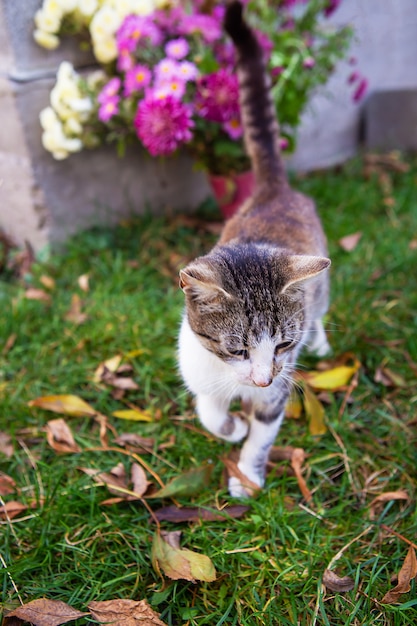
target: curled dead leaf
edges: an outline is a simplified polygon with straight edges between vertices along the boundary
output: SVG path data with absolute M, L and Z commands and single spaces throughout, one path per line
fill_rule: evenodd
M 390 604 L 398 602 L 401 595 L 410 591 L 411 587 L 410 582 L 417 577 L 417 559 L 415 550 L 413 546 L 409 546 L 407 554 L 403 564 L 398 574 L 398 582 L 396 586 L 385 594 L 381 601 L 382 604 Z
M 164 532 L 155 532 L 152 548 L 152 563 L 156 572 L 160 574 L 162 571 L 165 575 L 174 580 L 183 579 L 193 582 L 197 580 L 209 582 L 213 582 L 216 578 L 216 572 L 212 562 L 206 555 L 201 554 L 185 549 L 180 549 L 180 531 Z
M 237 519 L 245 515 L 250 508 L 249 506 L 241 505 L 234 505 L 226 507 L 220 510 L 211 510 L 200 507 L 184 507 L 182 508 L 172 505 L 154 511 L 155 516 L 158 521 L 166 521 L 178 523 L 205 521 L 224 521 L 231 518 Z
M 80 448 L 76 443 L 72 434 L 71 430 L 63 418 L 56 418 L 58 419 L 51 420 L 47 423 L 46 428 L 47 440 L 52 449 L 58 453 L 75 453 L 80 452 Z
M 17 488 L 14 479 L 2 472 L 0 472 L 0 496 L 8 495 L 15 492 Z
M 146 600 L 137 601 L 129 599 L 117 599 L 105 601 L 92 601 L 88 606 L 92 616 L 96 620 L 100 623 L 109 624 L 113 624 L 119 626 L 133 626 L 141 624 L 144 626 L 165 626 L 165 623 L 161 621 L 158 615 L 149 605 Z
M 17 501 L 9 501 L 0 505 L 0 518 L 5 519 L 12 519 L 16 517 L 29 508 L 25 505 Z
M 369 505 L 370 511 L 370 518 L 375 519 L 381 510 L 383 505 L 387 502 L 395 500 L 409 501 L 409 497 L 408 493 L 404 490 L 398 490 L 396 491 L 384 492 L 380 494 L 373 499 Z
M 330 591 L 342 593 L 352 590 L 354 587 L 354 580 L 348 576 L 340 577 L 331 570 L 327 569 L 324 572 L 322 581 L 326 588 L 330 590 Z
M 46 598 L 39 598 L 21 606 L 8 614 L 5 620 L 6 625 L 11 618 L 18 618 L 25 622 L 29 622 L 35 626 L 58 626 L 88 615 L 88 613 L 81 612 L 58 600 L 50 600 Z
M 298 485 L 303 496 L 307 503 L 311 505 L 312 501 L 312 495 L 302 474 L 302 467 L 305 461 L 306 456 L 304 450 L 300 448 L 294 448 L 292 452 L 291 459 L 291 466 L 293 470 L 297 480 Z

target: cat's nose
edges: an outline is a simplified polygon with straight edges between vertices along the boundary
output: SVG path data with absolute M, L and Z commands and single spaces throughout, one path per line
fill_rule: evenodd
M 258 373 L 257 374 L 253 373 L 251 377 L 252 382 L 257 386 L 260 387 L 267 387 L 271 385 L 272 381 L 273 380 L 271 375 L 270 374 L 266 375 L 262 375 Z

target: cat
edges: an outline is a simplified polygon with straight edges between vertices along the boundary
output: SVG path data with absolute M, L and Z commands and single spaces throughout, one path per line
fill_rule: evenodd
M 268 456 L 284 417 L 284 409 L 291 389 L 292 373 L 302 346 L 306 344 L 319 355 L 324 355 L 329 348 L 322 322 L 328 307 L 329 282 L 326 238 L 312 200 L 291 188 L 280 152 L 279 126 L 270 92 L 270 84 L 263 53 L 256 36 L 245 20 L 241 2 L 227 2 L 224 25 L 236 48 L 241 112 L 246 150 L 251 160 L 255 181 L 255 192 L 225 224 L 218 242 L 208 254 L 194 260 L 180 272 L 180 286 L 185 294 L 186 306 L 179 336 L 178 354 L 180 371 L 187 387 L 196 397 L 196 408 L 200 421 L 208 431 L 229 442 L 238 442 L 245 438 L 238 464 L 241 476 L 229 478 L 229 492 L 233 497 L 251 496 L 254 488 L 263 487 Z M 229 412 L 230 403 L 239 398 L 246 413 L 245 419 Z

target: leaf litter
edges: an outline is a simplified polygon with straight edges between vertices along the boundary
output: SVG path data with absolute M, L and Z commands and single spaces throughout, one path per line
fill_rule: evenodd
M 173 580 L 185 579 L 191 582 L 201 581 L 212 582 L 216 579 L 216 572 L 213 564 L 209 557 L 189 550 L 180 548 L 180 541 L 181 531 L 157 531 L 154 536 L 152 548 L 152 563 L 155 570 L 158 574 L 164 574 Z

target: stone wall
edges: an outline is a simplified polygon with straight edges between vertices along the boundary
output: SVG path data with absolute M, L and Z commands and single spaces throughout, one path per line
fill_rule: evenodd
M 79 69 L 90 65 L 93 60 L 88 54 L 82 53 L 72 41 L 65 42 L 54 52 L 41 49 L 32 41 L 33 17 L 42 0 L 0 0 L 0 108 L 2 115 L 0 138 L 0 227 L 21 245 L 26 239 L 37 249 L 64 241 L 70 234 L 94 224 L 111 224 L 128 215 L 145 211 L 164 212 L 191 210 L 210 194 L 205 176 L 193 170 L 192 163 L 184 156 L 161 163 L 151 159 L 138 148 L 131 148 L 123 159 L 118 158 L 112 148 L 103 148 L 74 155 L 62 162 L 56 161 L 42 148 L 38 114 L 48 103 L 56 70 L 61 60 L 69 60 Z M 381 91 L 411 90 L 417 87 L 415 60 L 417 56 L 417 14 L 414 0 L 343 0 L 339 9 L 332 18 L 336 23 L 351 23 L 357 35 L 350 54 L 358 59 L 357 68 L 369 79 L 369 95 L 374 97 Z M 366 101 L 359 105 L 352 102 L 352 88 L 347 85 L 347 78 L 353 67 L 342 61 L 324 91 L 312 99 L 300 129 L 298 149 L 289 161 L 289 167 L 303 171 L 331 166 L 342 162 L 356 153 L 360 145 L 360 127 Z M 383 127 L 373 124 L 373 145 L 391 148 L 396 140 L 391 128 L 389 142 Z M 411 114 L 417 127 L 417 112 L 411 107 Z

